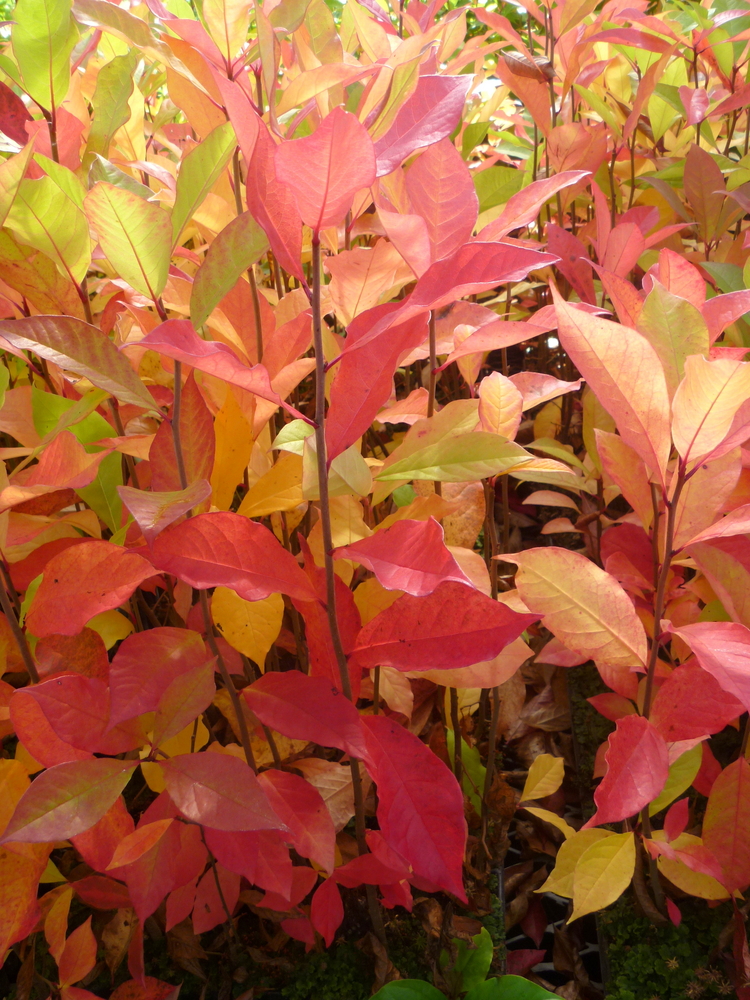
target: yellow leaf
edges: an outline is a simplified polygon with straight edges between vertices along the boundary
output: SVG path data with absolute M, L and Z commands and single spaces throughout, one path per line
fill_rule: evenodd
M 236 713 L 232 704 L 230 694 L 226 688 L 220 688 L 216 693 L 213 700 L 213 704 L 217 707 L 229 722 L 235 737 L 240 740 L 241 736 Z M 257 720 L 251 712 L 244 699 L 240 699 L 242 709 L 249 733 L 251 732 L 257 724 Z
M 198 718 L 195 723 L 191 723 L 180 732 L 160 745 L 161 750 L 170 757 L 199 751 L 205 746 L 209 738 L 209 732 L 202 719 Z M 141 768 L 145 780 L 151 790 L 158 794 L 166 789 L 162 770 L 158 763 L 142 761 Z M 143 756 L 148 755 L 149 750 L 145 747 L 141 752 Z
M 304 751 L 308 745 L 308 741 L 292 740 L 272 730 L 271 734 L 280 758 L 282 762 Z M 260 767 L 275 763 L 273 753 L 269 743 L 264 738 L 253 735 L 251 739 L 251 747 L 256 764 Z M 225 745 L 215 742 L 208 747 L 208 752 L 224 753 L 245 761 L 244 749 L 236 742 Z
M 729 894 L 726 888 L 717 880 L 707 874 L 694 871 L 678 859 L 670 859 L 660 855 L 657 859 L 657 866 L 667 879 L 684 892 L 697 897 L 708 900 L 720 900 L 729 898 Z M 691 834 L 683 833 L 672 842 L 671 846 L 677 850 L 684 849 L 691 845 L 702 845 L 702 839 Z M 654 831 L 655 836 L 663 831 Z
M 661 793 L 649 806 L 649 815 L 654 815 L 669 805 L 690 787 L 701 766 L 702 758 L 702 746 L 699 744 L 684 753 L 670 766 L 667 781 Z
M 524 802 L 544 798 L 554 793 L 560 786 L 564 778 L 564 763 L 563 758 L 544 753 L 535 758 L 529 770 L 520 801 Z
M 243 499 L 238 510 L 239 514 L 252 518 L 263 517 L 275 512 L 293 510 L 303 502 L 302 487 L 302 457 L 291 452 L 283 451 L 272 468 L 253 485 Z
M 0 759 L 0 833 L 5 830 L 19 800 L 30 784 L 29 776 L 23 763 L 18 760 Z
M 503 557 L 519 566 L 516 582 L 521 599 L 534 612 L 544 615 L 544 624 L 571 650 L 613 667 L 628 668 L 644 665 L 647 648 L 646 634 L 629 597 L 617 581 L 580 554 L 556 546 L 532 549 Z
M 44 769 L 44 765 L 34 759 L 20 740 L 17 743 L 15 753 L 15 760 L 21 764 L 28 775 L 33 775 Z
M 230 387 L 224 403 L 216 415 L 214 424 L 216 444 L 214 463 L 211 476 L 212 496 L 212 504 L 220 510 L 228 510 L 231 505 L 237 485 L 242 481 L 245 470 L 249 462 L 253 444 L 251 428 Z
M 91 629 L 99 634 L 108 650 L 112 648 L 116 642 L 123 640 L 133 631 L 133 624 L 127 617 L 116 610 L 110 610 L 96 615 L 86 623 L 86 627 Z
M 63 883 L 67 881 L 66 877 L 62 875 L 58 868 L 50 859 L 47 863 L 46 867 L 40 878 L 40 883 Z
M 403 595 L 403 591 L 386 590 L 375 577 L 370 577 L 358 585 L 354 592 L 354 601 L 360 613 L 361 621 L 363 626 L 392 604 Z
M 579 859 L 591 846 L 606 838 L 614 836 L 610 831 L 600 828 L 594 828 L 579 831 L 563 843 L 558 851 L 555 867 L 546 882 L 536 891 L 540 893 L 550 891 L 558 895 L 571 898 L 573 894 L 574 873 Z
M 250 602 L 241 598 L 232 590 L 222 587 L 217 587 L 212 598 L 212 614 L 215 625 L 231 646 L 263 668 L 267 654 L 280 633 L 284 611 L 284 601 L 280 594 L 275 593 L 262 600 Z
M 553 812 L 539 807 L 524 806 L 525 811 L 550 824 L 562 832 L 567 840 L 575 835 L 576 831 L 560 816 Z
M 481 381 L 479 387 L 479 415 L 481 427 L 485 431 L 496 433 L 510 439 L 514 439 L 522 417 L 523 397 L 521 393 L 510 379 L 497 372 L 493 372 Z
M 632 878 L 635 866 L 636 850 L 634 833 L 615 834 L 589 847 L 580 857 L 576 866 L 573 879 L 573 896 L 574 908 L 568 923 L 587 914 L 604 908 L 616 900 L 627 888 Z

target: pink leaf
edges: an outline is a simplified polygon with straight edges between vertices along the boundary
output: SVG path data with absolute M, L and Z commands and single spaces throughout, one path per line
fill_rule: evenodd
M 736 698 L 746 709 L 750 711 L 750 630 L 741 624 L 733 622 L 700 622 L 678 628 L 672 628 L 673 632 L 685 640 L 694 652 L 702 668 L 715 678 L 723 690 Z
M 206 479 L 200 479 L 190 485 L 184 491 L 163 493 L 146 491 L 124 486 L 117 487 L 120 498 L 133 516 L 148 543 L 151 543 L 158 534 L 176 520 L 211 496 L 211 485 Z
M 689 798 L 683 798 L 674 803 L 667 811 L 664 820 L 664 830 L 669 840 L 674 840 L 685 831 L 689 818 Z
M 370 716 L 362 719 L 369 751 L 368 770 L 377 786 L 378 796 L 377 816 L 381 831 L 388 845 L 401 854 L 411 866 L 415 874 L 465 901 L 462 879 L 462 867 L 466 841 L 466 827 L 463 808 L 463 795 L 453 775 L 432 751 L 414 735 L 384 716 Z
M 471 581 L 459 567 L 454 557 L 445 546 L 443 529 L 435 519 L 431 517 L 425 521 L 401 520 L 369 537 L 339 548 L 334 553 L 334 559 L 351 559 L 370 570 L 387 590 L 401 590 L 418 597 L 432 593 L 441 582 L 450 581 L 471 585 Z
M 369 622 L 360 632 L 353 655 L 364 669 L 384 665 L 407 671 L 420 671 L 467 666 L 492 659 L 540 616 L 533 614 L 521 614 L 473 589 L 460 583 L 444 582 L 426 597 L 403 596 Z
M 659 795 L 667 779 L 669 767 L 666 743 L 653 725 L 644 717 L 629 715 L 617 722 L 615 732 L 610 735 L 605 758 L 608 766 L 606 774 L 593 795 L 598 811 L 585 823 L 584 828 L 622 820 L 636 815 L 645 806 Z
M 243 690 L 242 695 L 250 708 L 260 720 L 274 730 L 293 739 L 302 739 L 340 749 L 354 757 L 363 759 L 367 752 L 359 714 L 352 703 L 326 680 L 307 676 L 298 671 L 268 672 L 254 683 Z
M 553 176 L 534 181 L 526 187 L 511 196 L 500 216 L 480 232 L 478 238 L 484 241 L 500 240 L 512 230 L 526 227 L 535 220 L 544 204 L 558 192 L 572 185 L 578 184 L 592 175 L 588 170 L 572 170 L 562 172 Z
M 213 512 L 194 517 L 161 533 L 153 543 L 153 561 L 158 568 L 177 576 L 195 588 L 202 589 L 224 586 L 234 590 L 245 600 L 254 601 L 264 599 L 272 593 L 285 593 L 296 599 L 309 601 L 317 597 L 306 576 L 292 555 L 282 547 L 271 531 L 259 523 L 231 512 Z
M 138 342 L 138 346 L 150 349 L 236 386 L 286 409 L 292 416 L 310 422 L 306 417 L 285 401 L 271 388 L 270 377 L 266 368 L 261 363 L 251 367 L 243 363 L 229 347 L 217 341 L 205 341 L 198 336 L 192 324 L 186 320 L 167 320 Z
M 326 228 L 342 223 L 353 202 L 354 195 L 361 189 L 370 187 L 375 179 L 375 155 L 371 139 L 364 127 L 353 114 L 338 106 L 328 115 L 311 135 L 279 145 L 275 152 L 276 178 L 292 190 L 302 221 L 312 228 L 315 234 Z
M 709 104 L 709 96 L 707 92 L 704 88 L 696 88 L 682 85 L 679 89 L 679 97 L 686 111 L 686 120 L 688 125 L 693 126 L 699 125 L 705 119 Z
M 303 778 L 295 774 L 271 769 L 259 775 L 259 780 L 274 811 L 289 829 L 292 842 L 297 853 L 310 859 L 329 873 L 333 871 L 335 850 L 335 831 L 330 814 L 318 790 Z
M 451 141 L 445 139 L 428 147 L 417 159 L 407 172 L 405 186 L 413 209 L 426 223 L 432 262 L 449 256 L 470 239 L 477 218 L 478 200 L 473 180 L 467 166 Z
M 414 151 L 442 140 L 451 134 L 460 120 L 471 81 L 462 76 L 440 75 L 423 75 L 419 79 L 416 89 L 410 98 L 401 106 L 390 128 L 375 144 L 378 177 L 391 173 Z

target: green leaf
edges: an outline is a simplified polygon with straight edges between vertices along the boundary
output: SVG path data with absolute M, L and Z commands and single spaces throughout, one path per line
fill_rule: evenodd
M 107 526 L 113 533 L 119 529 L 122 518 L 122 502 L 116 487 L 123 485 L 122 458 L 119 452 L 113 452 L 102 460 L 98 468 L 96 477 L 90 485 L 75 489 L 82 501 L 88 505 Z
M 83 160 L 84 169 L 89 166 L 95 154 L 107 157 L 111 140 L 117 130 L 129 121 L 130 113 L 129 101 L 133 92 L 134 82 L 133 76 L 137 62 L 135 51 L 131 50 L 124 55 L 117 56 L 99 70 L 96 80 L 96 87 L 92 98 L 93 114 L 86 151 Z
M 86 196 L 84 206 L 87 217 L 98 234 L 101 247 L 114 268 L 132 287 L 153 299 L 159 296 L 166 285 L 171 253 L 171 230 L 169 214 L 156 203 L 146 201 L 131 192 L 105 182 L 98 182 Z
M 10 373 L 7 367 L 4 364 L 0 369 L 0 410 L 4 404 L 5 398 L 5 393 L 8 387 L 10 378 Z
M 101 414 L 95 412 L 98 406 L 109 396 L 103 389 L 91 389 L 76 401 L 33 387 L 32 392 L 32 415 L 35 427 L 42 440 L 35 450 L 40 450 L 62 431 L 68 428 L 80 443 L 86 446 L 113 434 L 113 428 Z M 102 450 L 87 447 L 87 451 Z
M 226 166 L 236 146 L 236 137 L 231 123 L 226 122 L 211 131 L 207 137 L 182 160 L 177 180 L 175 202 L 172 211 L 172 241 L 175 246 L 183 229 L 195 210 L 202 202 Z
M 462 763 L 463 767 L 462 786 L 464 792 L 469 798 L 477 814 L 481 814 L 481 798 L 486 772 L 486 768 L 482 765 L 478 748 L 462 742 Z M 447 729 L 445 734 L 450 762 L 454 762 L 454 734 L 452 729 Z M 415 494 L 413 490 L 409 485 L 398 489 L 410 489 L 412 493 L 412 500 Z M 394 498 L 398 490 L 394 490 Z
M 124 189 L 146 200 L 150 199 L 153 193 L 150 189 L 100 155 L 94 154 L 89 171 L 89 184 L 92 188 L 98 181 L 105 181 L 113 185 Z
M 84 214 L 72 198 L 49 175 L 34 180 L 28 179 L 22 180 L 5 224 L 15 232 L 23 243 L 40 251 L 54 261 L 61 273 L 79 283 L 87 273 L 91 258 L 91 249 L 88 223 Z
M 655 281 L 643 304 L 637 323 L 637 329 L 651 344 L 662 362 L 669 392 L 672 397 L 684 375 L 684 361 L 690 354 L 708 355 L 710 344 L 709 331 L 701 313 L 698 308 L 686 299 L 673 294 L 659 282 Z
M 493 978 L 474 988 L 466 995 L 465 1000 L 555 1000 L 557 995 L 549 992 L 543 988 L 520 977 L 510 975 L 499 978 Z
M 447 438 L 417 451 L 384 469 L 375 478 L 380 481 L 425 479 L 446 482 L 462 482 L 475 481 L 504 472 L 527 461 L 532 457 L 522 447 L 495 434 L 486 432 L 473 432 Z
M 479 213 L 483 212 L 490 208 L 504 204 L 509 200 L 511 196 L 519 191 L 523 185 L 525 174 L 523 170 L 502 166 L 494 166 L 474 174 L 474 182 L 479 202 Z
M 649 815 L 653 816 L 676 800 L 679 796 L 691 786 L 700 768 L 702 760 L 702 746 L 698 745 L 685 752 L 670 765 L 667 781 L 660 795 L 648 805 Z
M 196 328 L 202 326 L 214 308 L 232 288 L 242 273 L 254 264 L 269 246 L 266 236 L 249 211 L 237 217 L 219 233 L 209 248 L 205 259 L 195 276 L 190 300 L 192 322 Z
M 460 987 L 461 991 L 469 990 L 483 983 L 492 963 L 494 949 L 492 939 L 487 929 L 483 927 L 480 933 L 472 938 L 474 947 L 470 948 L 466 942 L 459 939 L 455 939 L 457 954 L 454 971 L 460 978 Z
M 373 996 L 370 1000 L 444 1000 L 444 994 L 428 983 L 420 980 L 398 980 L 387 984 Z
M 490 121 L 481 121 L 466 125 L 462 135 L 462 156 L 464 160 L 469 160 L 476 146 L 484 142 L 487 136 L 490 125 Z M 482 172 L 485 173 L 490 171 L 488 170 Z
M 122 402 L 155 411 L 156 407 L 152 397 L 126 359 L 100 330 L 79 320 L 63 316 L 41 316 L 9 321 L 0 321 L 0 334 L 20 350 L 29 350 L 90 381 Z
M 24 87 L 36 103 L 48 111 L 58 108 L 67 95 L 70 82 L 70 54 L 78 39 L 78 28 L 71 16 L 71 0 L 18 0 L 13 13 L 14 23 L 11 34 L 13 51 L 23 79 Z

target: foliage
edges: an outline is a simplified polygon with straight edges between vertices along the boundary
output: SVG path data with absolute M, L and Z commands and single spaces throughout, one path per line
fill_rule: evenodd
M 681 896 L 727 901 L 750 886 L 750 765 L 743 750 L 721 768 L 707 741 L 750 710 L 750 494 L 743 446 L 750 437 L 750 229 L 748 15 L 689 2 L 529 4 L 525 36 L 495 8 L 434 5 L 351 0 L 333 15 L 324 0 L 204 0 L 199 13 L 182 0 L 121 7 L 101 0 L 19 0 L 0 61 L 0 325 L 2 602 L 0 956 L 13 947 L 33 987 L 35 934 L 43 934 L 56 965 L 50 987 L 64 1000 L 85 1000 L 99 962 L 131 972 L 113 998 L 172 996 L 172 986 L 145 976 L 143 934 L 150 919 L 199 971 L 203 934 L 217 933 L 233 963 L 250 919 L 276 949 L 291 937 L 310 950 L 330 947 L 346 922 L 342 887 L 366 903 L 380 985 L 390 978 L 382 909 L 413 908 L 412 889 L 470 906 L 464 871 L 490 870 L 504 835 L 496 761 L 500 717 L 532 652 L 546 669 L 594 661 L 607 690 L 590 701 L 615 727 L 598 755 L 594 815 L 578 831 L 561 816 L 562 757 L 539 752 L 516 802 L 558 856 L 545 888 L 572 899 L 571 921 L 613 903 L 632 881 L 651 919 L 679 923 Z M 511 544 L 511 501 L 566 510 L 541 532 L 570 545 Z M 734 917 L 737 990 L 750 976 L 743 924 Z M 450 974 L 473 957 L 457 946 L 434 988 L 463 989 Z M 491 702 L 496 710 L 481 753 L 471 717 Z M 119 947 L 108 947 L 101 912 L 116 911 Z M 92 914 L 69 928 L 73 899 Z

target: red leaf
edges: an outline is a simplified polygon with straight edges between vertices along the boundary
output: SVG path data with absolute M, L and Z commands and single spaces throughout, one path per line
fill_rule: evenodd
M 154 719 L 152 745 L 162 744 L 177 735 L 206 710 L 211 704 L 216 693 L 214 678 L 214 658 L 175 678 L 161 696 Z
M 750 838 L 746 835 L 750 825 L 750 764 L 741 756 L 726 767 L 713 784 L 706 808 L 703 825 L 703 844 L 719 860 L 725 875 L 723 882 L 730 891 L 744 891 L 750 883 Z
M 288 849 L 275 832 L 265 831 L 260 831 L 256 834 L 259 844 L 258 859 L 255 880 L 255 884 L 269 892 L 274 892 L 288 899 L 292 893 L 294 876 L 294 871 Z
M 330 392 L 330 405 L 326 419 L 326 439 L 329 462 L 344 451 L 366 432 L 381 408 L 389 400 L 393 386 L 393 375 L 403 355 L 420 346 L 427 337 L 427 317 L 424 313 L 390 329 L 387 341 L 372 341 L 366 349 L 344 352 L 336 369 Z M 354 319 L 347 329 L 346 346 L 355 343 L 359 336 L 367 332 L 373 321 L 394 312 L 401 303 L 390 303 L 367 311 Z
M 476 222 L 478 210 L 478 200 L 472 176 L 466 164 L 451 141 L 446 138 L 428 147 L 417 159 L 407 172 L 405 182 L 406 190 L 414 210 L 426 223 L 432 262 L 449 256 L 470 239 Z
M 539 615 L 518 613 L 474 589 L 455 582 L 441 583 L 428 597 L 414 597 L 406 593 L 361 629 L 353 655 L 364 669 L 383 665 L 406 671 L 445 669 L 467 666 L 492 659 L 531 624 L 539 620 Z
M 242 362 L 230 348 L 218 341 L 205 341 L 198 336 L 190 322 L 186 320 L 167 320 L 138 342 L 138 346 L 150 349 L 243 389 L 286 409 L 292 416 L 310 422 L 306 417 L 287 403 L 272 389 L 267 369 L 261 364 L 250 367 Z
M 669 768 L 668 753 L 665 741 L 646 718 L 630 715 L 616 722 L 616 731 L 609 736 L 608 747 L 605 757 L 608 767 L 604 778 L 593 795 L 598 811 L 585 823 L 584 828 L 622 820 L 635 815 L 645 806 L 659 795 L 666 782 Z
M 190 372 L 182 387 L 179 425 L 186 476 L 191 489 L 195 489 L 197 481 L 210 479 L 214 461 L 215 447 L 215 436 L 212 415 L 196 382 L 194 372 Z M 149 462 L 152 472 L 150 490 L 157 492 L 181 492 L 181 481 L 174 448 L 174 439 L 170 420 L 164 419 L 159 427 L 149 451 Z M 143 529 L 141 517 L 133 510 L 134 516 Z M 139 495 L 145 497 L 150 495 L 139 491 Z M 166 527 L 159 518 L 160 528 Z M 149 500 L 142 500 L 141 504 L 147 504 Z M 135 492 L 128 490 L 128 496 Z
M 684 108 L 686 112 L 686 120 L 688 125 L 693 126 L 700 124 L 705 118 L 710 103 L 708 94 L 705 89 L 685 86 L 679 87 L 679 96 Z
M 25 146 L 29 139 L 25 126 L 26 122 L 31 121 L 32 117 L 21 99 L 7 84 L 0 82 L 0 130 L 20 146 Z
M 245 877 L 252 885 L 255 881 L 258 857 L 260 845 L 259 834 L 254 831 L 232 831 L 216 830 L 206 826 L 204 833 L 208 847 L 215 857 L 227 869 Z
M 542 950 L 528 949 L 509 949 L 507 953 L 506 970 L 508 975 L 525 977 L 532 970 L 534 966 L 545 960 L 546 952 Z
M 189 917 L 194 907 L 198 876 L 185 885 L 171 891 L 167 897 L 166 902 L 165 930 L 168 931 Z
M 369 754 L 367 768 L 377 786 L 378 798 L 377 816 L 381 831 L 388 845 L 401 854 L 411 866 L 415 874 L 465 901 L 462 879 L 462 867 L 466 841 L 466 826 L 463 807 L 463 795 L 453 775 L 442 761 L 414 735 L 382 715 L 362 718 Z
M 723 690 L 732 695 L 742 703 L 746 710 L 750 710 L 750 630 L 742 624 L 731 622 L 700 622 L 671 630 L 685 640 L 694 652 L 702 668 L 712 674 Z
M 327 947 L 330 947 L 333 942 L 336 932 L 343 921 L 344 911 L 339 889 L 334 880 L 329 878 L 323 881 L 312 898 L 310 917 L 313 927 L 324 939 Z
M 35 929 L 40 917 L 40 909 L 37 899 L 39 882 L 46 866 L 52 844 L 41 844 L 27 853 L 21 854 L 0 849 L 0 881 L 3 887 L 2 894 L 3 904 L 0 908 L 0 953 L 4 958 L 12 945 L 26 937 Z
M 666 903 L 668 915 L 675 928 L 679 926 L 682 920 L 682 915 L 678 906 L 667 896 Z
M 120 645 L 110 666 L 110 684 L 111 700 L 110 721 L 112 725 L 145 713 L 155 711 L 166 688 L 177 678 L 204 664 L 209 658 L 203 639 L 196 631 L 169 627 L 160 627 L 128 636 Z
M 306 287 L 306 280 L 301 264 L 302 242 L 302 222 L 291 190 L 288 185 L 277 179 L 274 164 L 275 143 L 271 138 L 265 124 L 261 123 L 248 170 L 246 190 L 248 208 L 267 235 L 276 259 L 284 270 L 293 275 Z
M 701 765 L 692 784 L 696 791 L 707 798 L 716 779 L 722 771 L 721 766 L 714 756 L 707 742 L 701 743 L 702 753 L 702 758 Z
M 180 755 L 160 762 L 169 795 L 184 817 L 194 822 L 221 830 L 247 830 L 282 829 L 283 825 L 271 808 L 258 780 L 245 762 L 226 754 L 200 753 Z
M 109 691 L 107 684 L 99 678 L 90 678 L 78 674 L 70 673 L 51 678 L 26 689 L 25 693 L 36 700 L 55 734 L 65 743 L 91 753 L 117 754 L 132 751 L 143 744 L 145 735 L 141 727 L 135 720 L 127 725 L 110 726 Z
M 403 519 L 369 537 L 336 549 L 333 559 L 351 559 L 369 569 L 386 589 L 403 591 L 417 597 L 425 596 L 433 592 L 439 584 L 448 581 L 471 585 L 470 581 L 445 545 L 443 528 L 435 519 L 431 517 L 425 521 Z
M 356 116 L 337 106 L 321 123 L 312 135 L 278 145 L 275 152 L 276 178 L 291 189 L 303 222 L 312 228 L 315 234 L 326 228 L 342 223 L 353 202 L 354 195 L 361 189 L 370 187 L 375 179 L 375 156 L 372 140 Z
M 272 769 L 261 773 L 258 779 L 275 813 L 289 829 L 291 841 L 297 853 L 313 861 L 329 873 L 333 871 L 335 860 L 335 831 L 330 814 L 318 790 L 303 778 L 295 774 Z
M 97 942 L 91 929 L 91 919 L 90 915 L 86 921 L 78 926 L 67 938 L 64 949 L 58 964 L 59 982 L 60 986 L 64 988 L 82 980 L 89 973 L 96 963 Z
M 57 765 L 45 771 L 37 777 L 21 798 L 3 836 L 2 842 L 19 841 L 28 843 L 51 842 L 67 839 L 92 827 L 109 809 L 121 793 L 138 762 L 113 759 L 95 758 Z
M 250 708 L 264 724 L 290 738 L 308 740 L 324 746 L 335 747 L 356 758 L 364 759 L 367 751 L 360 717 L 354 705 L 322 678 L 309 677 L 298 671 L 269 672 L 241 692 Z
M 132 904 L 125 886 L 115 880 L 99 875 L 91 875 L 71 883 L 72 887 L 83 903 L 95 909 L 106 910 L 129 908 Z
M 298 906 L 309 893 L 317 882 L 318 876 L 317 872 L 312 868 L 300 866 L 295 866 L 292 870 L 292 880 L 289 894 L 284 896 L 272 891 L 267 892 L 258 905 L 283 912 L 288 912 Z
M 213 512 L 194 517 L 161 533 L 153 543 L 153 562 L 158 568 L 176 576 L 197 589 L 204 589 L 220 586 L 229 587 L 247 601 L 261 600 L 273 593 L 284 593 L 303 602 L 315 599 L 316 595 L 308 579 L 294 558 L 263 525 L 232 512 Z
M 138 585 L 154 574 L 154 569 L 148 561 L 138 554 L 106 541 L 91 540 L 57 553 L 46 565 L 42 582 L 33 599 L 25 622 L 32 634 L 40 637 L 52 634 L 74 635 L 78 633 L 91 618 L 102 612 L 116 608 L 130 597 Z
M 397 868 L 392 867 L 372 853 L 367 853 L 355 858 L 346 864 L 336 869 L 333 877 L 340 884 L 346 887 L 354 888 L 362 884 L 378 885 L 383 884 L 392 884 L 409 878 L 412 873 L 405 863 L 400 864 Z
M 10 701 L 10 719 L 17 736 L 31 756 L 46 767 L 52 767 L 56 765 L 79 760 L 85 760 L 91 758 L 91 753 L 74 747 L 60 739 L 54 731 L 38 702 L 32 695 L 29 688 L 16 690 Z
M 695 739 L 716 733 L 742 714 L 744 705 L 733 696 L 723 691 L 718 681 L 708 672 L 696 664 L 686 664 L 676 668 L 659 689 L 651 709 L 650 720 L 667 742 Z
M 205 873 L 198 884 L 192 916 L 194 933 L 198 934 L 207 932 L 227 920 L 226 909 L 232 914 L 239 898 L 240 884 L 240 876 L 225 869 L 217 863 L 216 872 L 211 868 Z M 221 895 L 216 883 L 218 877 Z
M 25 591 L 33 580 L 42 573 L 46 565 L 53 556 L 70 547 L 83 543 L 87 539 L 80 537 L 74 538 L 60 538 L 42 544 L 21 561 L 10 564 L 11 578 L 15 588 L 20 593 Z
M 174 986 L 149 976 L 145 976 L 145 986 L 133 979 L 123 983 L 114 990 L 110 996 L 110 1000 L 177 1000 L 181 986 Z
M 289 918 L 281 921 L 280 927 L 292 938 L 306 944 L 306 951 L 310 951 L 315 944 L 315 932 L 310 921 L 306 916 Z
M 109 675 L 109 662 L 105 645 L 99 634 L 88 628 L 84 628 L 80 633 L 74 636 L 51 635 L 38 640 L 34 652 L 40 677 L 44 678 L 64 672 L 74 672 L 90 678 L 97 678 L 106 682 Z
M 689 798 L 683 798 L 674 803 L 667 811 L 664 820 L 663 827 L 669 841 L 675 840 L 681 834 L 685 831 L 689 818 Z
M 87 865 L 96 871 L 102 872 L 106 870 L 119 843 L 134 831 L 135 826 L 121 795 L 110 808 L 94 826 L 71 839 L 75 848 Z
M 391 173 L 412 153 L 448 137 L 460 121 L 470 85 L 470 81 L 461 76 L 445 75 L 423 75 L 419 79 L 416 89 L 409 99 L 401 106 L 390 128 L 375 144 L 378 177 Z

